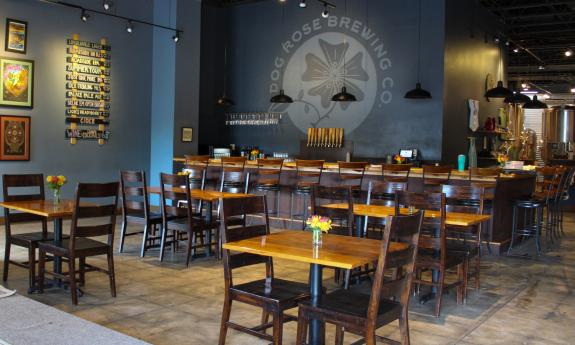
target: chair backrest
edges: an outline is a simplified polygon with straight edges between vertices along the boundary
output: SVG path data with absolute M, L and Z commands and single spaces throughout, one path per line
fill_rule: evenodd
M 393 205 L 395 200 L 395 195 L 397 191 L 403 191 L 407 190 L 407 182 L 385 182 L 369 181 L 367 196 L 366 200 L 366 204 L 379 205 Z
M 568 190 L 571 184 L 573 177 L 574 172 L 575 174 L 575 168 L 573 167 L 569 167 L 565 166 L 563 172 L 561 180 L 559 183 L 558 187 L 558 191 L 555 196 L 555 202 L 560 202 L 567 191 L 568 194 Z
M 384 182 L 403 182 L 407 183 L 412 166 L 412 164 L 382 164 L 382 174 Z
M 419 239 L 419 248 L 436 250 L 440 252 L 439 260 L 444 264 L 446 257 L 446 233 L 445 229 L 446 209 L 446 201 L 445 194 L 441 193 L 433 193 L 429 192 L 419 193 L 415 193 L 403 191 L 396 192 L 396 200 L 395 204 L 396 210 L 395 215 L 401 215 L 400 209 L 412 207 L 418 210 L 433 211 L 437 213 L 436 217 L 424 217 L 421 233 Z
M 492 178 L 496 180 L 498 179 L 501 173 L 502 169 L 497 167 L 493 168 L 469 168 L 469 180 L 472 180 L 480 178 Z
M 551 166 L 547 166 L 543 167 L 536 167 L 537 178 L 536 187 L 536 192 L 542 193 L 546 200 L 553 198 L 556 192 L 564 170 L 559 167 Z
M 237 241 L 270 234 L 268 213 L 266 199 L 266 195 L 260 196 L 252 196 L 244 198 L 234 198 L 220 199 L 219 201 L 222 206 L 221 213 L 221 230 L 222 243 Z M 273 263 L 272 258 L 248 253 L 240 253 L 232 254 L 229 250 L 223 249 L 223 259 L 225 282 L 227 288 L 233 286 L 232 269 L 264 263 L 266 264 L 266 276 L 269 280 L 273 279 Z M 237 222 L 232 222 L 239 217 L 249 218 L 250 223 L 255 223 L 255 219 L 259 219 L 261 224 L 236 226 Z
M 443 166 L 427 165 L 423 165 L 423 180 L 424 186 L 438 186 L 444 184 L 448 184 L 450 179 L 453 168 L 452 166 Z
M 161 200 L 161 208 L 164 226 L 166 226 L 168 219 L 175 218 L 192 218 L 192 211 L 189 205 L 193 205 L 192 203 L 188 176 L 184 175 L 177 175 L 161 173 L 160 176 Z
M 249 178 L 249 174 L 245 174 L 245 166 L 247 158 L 245 157 L 221 157 L 221 173 L 219 190 L 234 193 L 247 193 Z
M 263 159 L 258 159 L 257 162 L 258 168 L 258 172 L 257 183 L 261 185 L 261 184 L 272 185 L 279 185 L 280 181 L 283 164 L 284 159 L 280 158 L 267 158 Z
M 111 248 L 113 244 L 116 221 L 116 216 L 118 204 L 119 182 L 111 182 L 109 183 L 78 183 L 75 194 L 75 205 L 71 223 L 69 249 L 71 253 L 75 250 L 75 246 L 77 238 L 85 238 L 103 236 L 107 236 L 107 243 Z M 86 224 L 80 224 L 81 219 L 92 219 Z M 94 218 L 102 221 L 95 224 Z M 92 203 L 95 200 L 97 204 Z M 89 203 L 83 204 L 87 201 Z
M 476 186 L 452 185 L 442 185 L 442 191 L 445 195 L 446 201 L 446 212 L 456 212 L 478 214 L 483 214 L 485 195 L 485 188 Z
M 129 216 L 143 217 L 148 220 L 150 211 L 148 194 L 147 189 L 147 181 L 145 171 L 120 171 L 120 187 L 121 191 L 123 216 L 124 220 Z
M 361 187 L 366 168 L 369 164 L 366 162 L 344 162 L 338 161 L 338 170 L 340 185 L 349 185 L 355 187 Z
M 42 174 L 5 174 L 2 176 L 3 182 L 3 198 L 5 202 L 18 201 L 25 201 L 44 200 L 45 198 L 44 187 L 44 179 Z M 4 212 L 6 228 L 6 235 L 10 236 L 10 224 L 15 223 L 41 221 L 44 234 L 47 230 L 47 223 L 46 218 L 27 213 L 16 212 L 12 212 L 8 209 L 4 207 Z
M 400 303 L 403 308 L 407 308 L 409 300 L 416 258 L 418 249 L 419 237 L 423 219 L 423 210 L 406 216 L 389 216 L 386 220 L 386 227 L 383 234 L 380 253 L 376 270 L 367 314 L 369 323 L 375 324 L 378 314 L 379 304 L 382 298 L 392 298 Z M 406 245 L 406 248 L 399 252 L 389 254 L 389 248 L 392 238 L 394 242 Z M 388 280 L 385 277 L 385 272 L 390 269 L 397 269 L 397 274 L 393 276 Z
M 314 185 L 312 188 L 310 205 L 311 211 L 311 215 L 318 215 L 332 219 L 334 226 L 339 226 L 345 235 L 352 236 L 354 227 L 353 202 L 353 192 L 351 186 L 324 186 Z M 342 203 L 347 205 L 347 209 L 330 208 L 324 207 L 321 205 L 332 204 L 334 203 Z
M 205 183 L 210 156 L 208 155 L 195 156 L 189 155 L 185 155 L 185 172 L 187 173 L 192 189 L 198 189 L 205 190 Z
M 313 185 L 318 185 L 320 184 L 325 161 L 323 160 L 296 160 L 296 183 L 298 187 L 308 188 Z

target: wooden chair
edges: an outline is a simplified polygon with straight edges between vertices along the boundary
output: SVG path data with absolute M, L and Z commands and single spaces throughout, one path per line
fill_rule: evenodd
M 161 237 L 160 252 L 160 261 L 163 261 L 165 247 L 168 236 L 168 231 L 172 231 L 172 243 L 175 244 L 181 236 L 177 234 L 187 234 L 187 251 L 186 266 L 188 266 L 193 252 L 198 248 L 203 248 L 210 252 L 212 244 L 216 246 L 216 251 L 219 251 L 218 241 L 219 235 L 219 224 L 215 222 L 208 223 L 197 215 L 189 205 L 193 205 L 191 197 L 190 186 L 187 175 L 174 175 L 162 173 L 160 175 L 161 199 L 161 204 L 163 223 L 163 229 Z M 172 187 L 182 187 L 184 191 L 175 191 Z M 201 244 L 196 244 L 199 236 Z M 205 233 L 206 241 L 204 241 L 204 231 Z
M 420 285 L 427 285 L 436 290 L 435 297 L 435 316 L 439 318 L 444 291 L 457 286 L 457 302 L 462 304 L 467 282 L 465 269 L 467 264 L 465 253 L 448 252 L 445 221 L 446 213 L 446 204 L 445 193 L 412 193 L 399 190 L 396 194 L 396 215 L 400 215 L 400 207 L 413 207 L 419 210 L 439 211 L 439 217 L 425 217 L 419 239 L 419 251 L 416 263 L 416 276 L 414 280 L 418 293 Z M 451 284 L 444 283 L 447 270 L 457 268 L 457 279 Z M 437 280 L 432 272 L 430 280 L 423 279 L 422 272 L 431 270 L 437 272 Z
M 5 247 L 3 267 L 3 281 L 7 281 L 9 270 L 9 264 L 28 269 L 29 273 L 29 293 L 35 289 L 36 273 L 36 250 L 40 241 L 49 240 L 53 240 L 53 234 L 47 232 L 47 222 L 46 218 L 26 213 L 15 213 L 4 207 L 5 235 Z M 45 196 L 44 191 L 44 179 L 42 174 L 17 175 L 3 174 L 3 193 L 4 201 L 8 202 L 13 201 L 23 201 L 44 200 Z M 41 226 L 41 231 L 25 233 L 14 233 L 12 227 L 16 223 L 39 222 Z M 28 262 L 18 262 L 10 260 L 11 245 L 22 247 L 28 249 Z
M 395 195 L 397 191 L 407 191 L 407 182 L 385 182 L 369 181 L 368 189 L 365 200 L 365 203 L 369 205 L 374 205 L 393 206 L 395 202 Z M 363 225 L 364 225 L 363 231 L 365 236 L 369 238 L 381 238 L 383 233 L 380 231 L 374 232 L 376 231 L 369 232 L 368 229 L 384 229 L 386 218 L 372 217 L 365 216 Z
M 479 179 L 488 179 L 488 178 L 496 180 L 499 179 L 502 169 L 497 167 L 493 168 L 469 168 L 469 180 L 471 181 Z
M 61 242 L 49 241 L 39 243 L 39 291 L 43 292 L 45 274 L 48 273 L 58 278 L 69 282 L 73 305 L 78 305 L 77 282 L 84 285 L 86 272 L 97 271 L 102 272 L 108 275 L 111 293 L 112 297 L 116 297 L 116 291 L 113 252 L 113 245 L 118 202 L 119 182 L 110 183 L 79 183 L 76 188 L 75 197 L 75 206 L 71 223 L 70 238 L 62 240 Z M 46 272 L 45 265 L 47 253 L 67 259 L 69 269 L 67 273 L 60 274 Z M 107 270 L 90 265 L 86 263 L 86 258 L 101 255 L 107 255 Z M 83 205 L 84 201 L 97 198 L 98 204 Z M 105 235 L 107 242 L 101 242 L 92 238 Z M 84 224 L 79 224 L 90 217 L 91 221 Z M 98 223 L 94 224 L 94 218 L 98 218 Z M 77 270 L 76 259 L 80 260 Z M 78 273 L 79 279 L 75 278 Z
M 245 174 L 245 169 L 246 157 L 221 157 L 221 173 L 219 190 L 220 192 L 241 193 L 248 193 L 249 174 Z
M 257 162 L 258 167 L 256 185 L 255 187 L 257 191 L 262 192 L 266 195 L 270 192 L 274 192 L 276 201 L 276 209 L 274 213 L 279 216 L 280 207 L 281 187 L 280 182 L 283 164 L 283 158 L 268 158 L 266 159 L 258 159 Z
M 123 219 L 120 236 L 119 253 L 123 252 L 125 237 L 134 235 L 143 234 L 140 255 L 143 258 L 147 249 L 157 247 L 156 241 L 160 239 L 156 234 L 158 226 L 162 227 L 162 216 L 158 213 L 154 213 L 150 211 L 149 197 L 147 189 L 147 181 L 145 171 L 120 171 L 120 184 L 122 200 L 122 219 Z M 144 225 L 143 231 L 127 233 L 127 226 L 130 224 Z
M 299 302 L 310 298 L 310 291 L 307 284 L 276 278 L 274 274 L 272 258 L 248 253 L 241 253 L 233 254 L 228 250 L 223 250 L 223 257 L 225 288 L 225 297 L 221 321 L 219 343 L 221 345 L 225 344 L 227 329 L 231 328 L 272 342 L 277 345 L 282 344 L 283 323 L 297 319 L 288 315 L 284 315 L 284 311 L 296 307 Z M 222 206 L 222 237 L 223 243 L 242 240 L 259 236 L 270 234 L 266 200 L 265 195 L 238 199 L 230 199 L 220 200 Z M 231 322 L 230 317 L 232 300 L 262 308 L 262 323 L 258 326 L 250 328 Z M 265 263 L 265 278 L 240 284 L 234 282 L 232 273 L 235 269 L 255 265 Z M 244 218 L 248 217 L 260 219 L 259 224 L 247 226 L 231 227 L 228 220 L 240 217 Z M 273 337 L 265 333 L 266 328 L 273 327 Z M 273 318 L 272 323 L 267 322 L 269 312 Z
M 210 157 L 209 155 L 194 156 L 190 155 L 185 155 L 185 171 L 188 175 L 191 190 L 193 189 L 205 190 L 207 182 L 207 173 Z M 193 205 L 195 208 L 194 212 L 201 213 L 203 205 L 203 201 L 199 200 L 196 205 Z
M 363 179 L 365 172 L 366 167 L 368 166 L 368 162 L 343 162 L 339 161 L 338 164 L 338 169 L 339 181 L 341 186 L 352 186 L 354 190 L 361 190 Z
M 382 174 L 384 182 L 399 182 L 408 183 L 409 175 L 413 164 L 382 164 Z
M 449 184 L 450 179 L 453 168 L 452 166 L 443 166 L 427 165 L 423 165 L 423 185 L 424 191 L 436 192 L 441 190 L 441 185 L 445 184 Z
M 381 338 L 374 333 L 377 329 L 398 319 L 401 337 L 400 343 L 406 345 L 410 343 L 408 320 L 408 307 L 416 257 L 420 230 L 424 213 L 420 211 L 412 215 L 391 217 L 387 219 L 375 276 L 372 283 L 371 296 L 342 289 L 331 292 L 322 297 L 317 305 L 313 305 L 308 301 L 299 304 L 297 336 L 296 344 L 300 345 L 304 344 L 307 331 L 307 325 L 311 317 L 336 325 L 336 337 L 335 344 L 343 344 L 344 332 L 348 332 L 365 337 L 358 342 L 373 345 L 379 340 L 389 343 L 399 343 L 390 339 Z M 399 253 L 389 254 L 388 249 L 392 240 L 404 244 L 408 247 Z M 385 277 L 384 272 L 393 269 L 398 273 L 389 278 Z
M 474 277 L 476 291 L 479 291 L 480 285 L 480 270 L 482 235 L 482 230 L 483 224 L 479 224 L 471 227 L 449 226 L 445 226 L 450 238 L 447 242 L 448 250 L 448 255 L 453 252 L 465 254 L 467 264 L 466 271 L 467 277 L 472 276 Z M 442 191 L 445 195 L 446 201 L 446 212 L 470 213 L 479 215 L 484 214 L 485 189 L 482 187 L 453 185 L 442 185 Z M 471 259 L 475 260 L 474 268 L 471 272 L 469 267 Z M 464 300 L 466 300 L 467 293 L 465 291 Z
M 294 216 L 299 216 L 294 213 L 294 197 L 298 197 L 303 198 L 303 205 L 301 217 L 302 217 L 302 228 L 305 228 L 305 222 L 308 217 L 308 200 L 311 194 L 312 186 L 320 184 L 324 165 L 324 160 L 296 160 L 296 180 L 290 195 L 290 223 L 293 223 Z

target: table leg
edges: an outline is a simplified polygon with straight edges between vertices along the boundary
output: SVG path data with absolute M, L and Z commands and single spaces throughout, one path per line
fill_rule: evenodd
M 212 221 L 212 202 L 208 200 L 206 207 L 206 223 L 211 225 Z M 207 251 L 206 256 L 211 256 L 212 254 L 211 248 L 212 236 L 212 229 L 207 229 L 207 233 L 206 240 L 209 245 L 207 247 Z
M 310 264 L 310 281 L 311 299 L 312 305 L 316 306 L 319 302 L 321 298 L 323 292 L 322 283 L 322 266 L 318 264 Z M 324 345 L 325 341 L 325 326 L 323 322 L 319 320 L 311 319 L 309 325 L 309 345 Z
M 363 237 L 363 231 L 364 227 L 363 223 L 364 217 L 362 216 L 356 216 L 355 219 L 356 226 L 355 229 L 356 233 L 355 235 L 360 238 Z

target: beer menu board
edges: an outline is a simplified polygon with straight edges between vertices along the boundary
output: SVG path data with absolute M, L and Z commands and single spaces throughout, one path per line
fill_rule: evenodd
M 67 126 L 65 135 L 71 144 L 76 144 L 78 140 L 97 140 L 100 145 L 106 144 L 110 137 L 109 125 L 110 109 L 110 70 L 111 48 L 107 43 L 106 39 L 102 39 L 99 43 L 80 41 L 78 35 L 73 35 L 73 38 L 67 40 L 66 73 L 66 122 Z

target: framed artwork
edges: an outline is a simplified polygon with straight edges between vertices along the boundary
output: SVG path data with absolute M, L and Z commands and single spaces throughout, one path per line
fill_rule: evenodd
M 0 116 L 0 160 L 9 161 L 28 161 L 30 158 L 30 130 L 31 118 L 27 116 Z
M 4 57 L 0 57 L 0 106 L 22 107 L 29 108 L 33 108 L 33 85 L 34 61 L 30 60 L 18 59 Z
M 184 142 L 192 142 L 193 135 L 193 131 L 192 127 L 182 127 L 181 134 L 181 141 Z
M 28 26 L 27 22 L 7 18 L 6 22 L 5 35 L 5 50 L 9 52 L 19 53 L 26 54 L 27 40 L 27 31 Z

